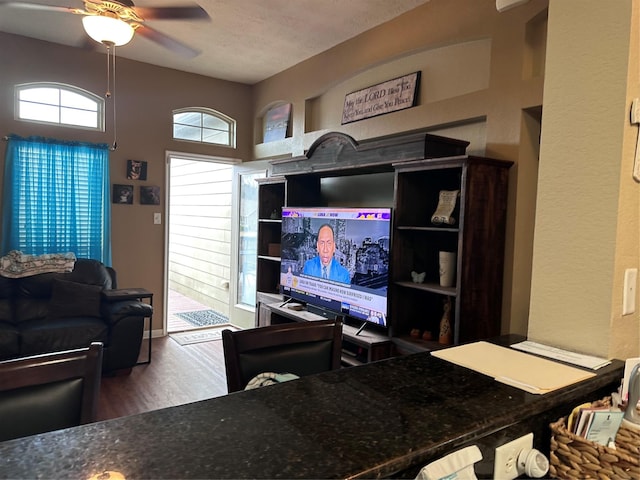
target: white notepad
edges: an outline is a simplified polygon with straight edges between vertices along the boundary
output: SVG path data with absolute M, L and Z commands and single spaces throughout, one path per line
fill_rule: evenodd
M 505 347 L 481 341 L 473 343 L 430 352 L 432 356 L 442 359 L 492 377 L 496 380 L 534 394 L 543 394 L 595 376 L 594 373 L 586 371 Z
M 595 370 L 610 364 L 612 362 L 607 359 L 578 353 L 530 341 L 524 341 L 511 345 L 511 347 L 526 352 L 531 353 L 578 366 L 588 368 Z

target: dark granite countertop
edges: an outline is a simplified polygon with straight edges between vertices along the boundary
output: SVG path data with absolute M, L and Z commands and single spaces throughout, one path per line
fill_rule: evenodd
M 561 404 L 591 397 L 592 392 L 621 380 L 623 365 L 619 360 L 600 370 L 595 378 L 545 395 L 533 395 L 497 382 L 491 378 L 422 353 L 316 375 L 281 384 L 189 404 L 0 443 L 0 478 L 70 478 L 85 479 L 105 471 L 119 471 L 128 479 L 160 478 L 364 478 L 392 476 L 415 465 L 422 465 L 490 433 Z

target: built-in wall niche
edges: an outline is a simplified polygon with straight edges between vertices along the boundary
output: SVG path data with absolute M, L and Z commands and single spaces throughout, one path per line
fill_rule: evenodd
M 310 133 L 314 131 L 320 130 L 322 124 L 323 126 L 322 115 L 322 105 L 323 95 L 305 100 L 305 116 L 304 129 L 305 133 Z
M 525 45 L 523 59 L 523 79 L 527 80 L 538 77 L 543 78 L 544 74 L 546 51 L 547 28 L 548 20 L 548 11 L 545 10 L 532 19 L 526 24 Z
M 292 137 L 292 104 L 285 102 L 279 102 L 270 105 L 269 107 L 265 108 L 262 114 L 256 118 L 254 133 L 254 137 L 255 144 L 262 144 L 277 143 Z
M 443 107 L 442 102 L 454 99 L 453 109 L 459 109 L 459 98 L 474 92 L 486 91 L 490 84 L 492 42 L 489 37 L 422 50 L 412 54 L 402 56 L 360 72 L 314 97 L 305 99 L 304 126 L 305 133 L 334 129 L 341 119 L 346 94 L 413 72 L 419 71 L 423 72 L 419 88 L 417 106 L 400 113 L 396 112 L 388 115 L 381 115 L 343 126 L 340 128 L 350 132 L 358 131 L 364 121 L 367 125 L 366 130 L 369 134 L 379 129 L 381 134 L 388 131 L 389 115 L 393 115 L 393 122 L 400 125 L 404 122 L 412 123 L 411 117 L 419 118 L 432 124 L 450 121 L 450 109 Z M 433 103 L 440 103 L 436 109 L 430 108 Z
M 393 172 L 384 172 L 361 175 L 356 175 L 340 177 L 332 177 L 322 178 L 320 184 L 320 188 L 323 204 L 330 206 L 355 207 L 392 207 L 394 194 L 394 176 Z

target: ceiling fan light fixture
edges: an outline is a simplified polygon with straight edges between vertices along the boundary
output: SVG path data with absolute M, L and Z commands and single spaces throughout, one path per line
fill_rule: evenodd
M 118 46 L 124 45 L 131 41 L 134 33 L 134 28 L 130 25 L 121 19 L 98 15 L 90 15 L 84 17 L 82 20 L 85 31 L 92 39 L 100 43 Z

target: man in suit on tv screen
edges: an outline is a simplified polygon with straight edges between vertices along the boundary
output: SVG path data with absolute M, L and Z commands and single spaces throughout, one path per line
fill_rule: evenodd
M 350 283 L 350 275 L 347 269 L 334 259 L 335 245 L 333 228 L 328 224 L 324 224 L 318 230 L 317 245 L 318 256 L 306 261 L 303 268 L 303 274 L 335 281 L 348 284 Z

